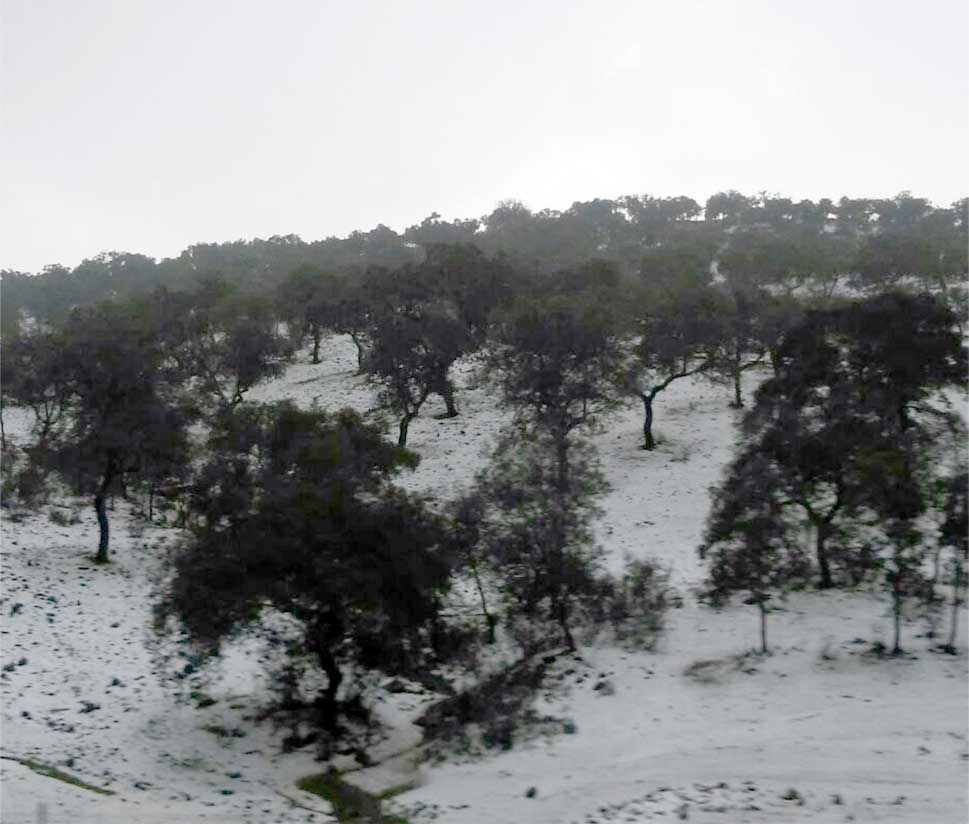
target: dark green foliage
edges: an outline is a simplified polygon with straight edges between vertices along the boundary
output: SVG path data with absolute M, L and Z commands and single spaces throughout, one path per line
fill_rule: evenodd
M 772 595 L 803 583 L 810 573 L 810 566 L 791 534 L 790 524 L 785 522 L 784 502 L 777 497 L 785 481 L 776 464 L 768 457 L 752 450 L 743 454 L 729 467 L 727 480 L 714 494 L 713 504 L 700 552 L 701 558 L 709 561 L 708 595 L 715 605 L 723 604 L 733 593 L 747 593 L 750 603 L 758 605 L 761 621 L 761 651 L 767 653 L 766 615 Z
M 139 254 L 106 252 L 75 267 L 49 266 L 35 276 L 7 270 L 2 273 L 2 327 L 12 330 L 26 314 L 41 321 L 61 321 L 73 307 L 109 298 L 128 298 L 163 286 L 177 290 L 195 290 L 204 278 L 220 277 L 246 293 L 271 292 L 300 266 L 358 277 L 372 267 L 391 270 L 418 263 L 438 243 L 465 249 L 472 243 L 493 260 L 502 254 L 504 262 L 530 274 L 570 270 L 594 258 L 612 261 L 625 275 L 641 272 L 650 283 L 664 279 L 666 271 L 687 265 L 705 273 L 717 257 L 748 259 L 759 271 L 760 283 L 772 282 L 785 289 L 807 285 L 829 297 L 846 274 L 854 273 L 860 284 L 878 288 L 897 283 L 901 276 L 911 276 L 920 288 L 941 289 L 947 298 L 965 279 L 967 270 L 966 199 L 940 209 L 905 192 L 892 199 L 848 199 L 798 202 L 761 193 L 751 197 L 732 191 L 713 194 L 703 211 L 692 198 L 639 195 L 576 202 L 564 211 L 545 209 L 535 213 L 517 201 L 503 201 L 486 217 L 444 221 L 436 213 L 400 235 L 382 224 L 369 231 L 307 242 L 292 234 L 253 240 L 194 244 L 175 257 L 158 261 Z
M 165 367 L 156 320 L 145 305 L 106 303 L 72 313 L 62 329 L 41 338 L 25 338 L 25 350 L 15 349 L 23 358 L 15 385 L 20 401 L 35 408 L 37 444 L 29 451 L 32 463 L 56 471 L 81 494 L 93 494 L 100 527 L 98 561 L 107 561 L 109 544 L 106 496 L 120 486 L 124 488 L 130 479 L 178 477 L 188 464 L 187 428 L 192 416 L 191 409 L 183 405 Z
M 576 648 L 571 628 L 587 609 L 586 601 L 598 594 L 598 560 L 600 552 L 592 536 L 592 523 L 599 513 L 595 501 L 607 488 L 590 446 L 571 444 L 564 466 L 556 443 L 542 432 L 511 429 L 498 443 L 491 464 L 479 474 L 472 498 L 476 503 L 474 536 L 498 581 L 505 614 L 528 653 L 546 640 L 547 634 L 540 629 L 545 621 L 558 628 L 568 649 Z
M 938 390 L 951 385 L 966 386 L 966 354 L 950 311 L 928 296 L 892 293 L 834 308 L 808 312 L 803 322 L 789 332 L 778 351 L 776 374 L 757 391 L 756 405 L 743 421 L 746 441 L 718 496 L 706 548 L 754 523 L 759 534 L 769 527 L 794 540 L 793 526 L 804 520 L 814 529 L 821 586 L 836 583 L 828 541 L 858 524 L 874 531 L 887 554 L 880 562 L 892 593 L 896 620 L 895 648 L 898 652 L 902 600 L 923 588 L 920 570 L 924 541 L 919 518 L 931 504 L 931 491 L 943 463 L 939 456 L 963 430 L 952 414 L 938 404 Z M 857 563 L 845 563 L 850 577 L 857 579 Z
M 479 344 L 483 339 L 493 312 L 510 298 L 515 287 L 515 274 L 509 263 L 501 256 L 489 258 L 471 243 L 449 244 L 425 244 L 425 260 L 413 270 L 413 278 L 426 289 L 426 299 L 433 302 L 443 302 L 451 314 L 465 325 L 467 333 Z
M 548 434 L 558 445 L 566 447 L 569 435 L 577 429 L 594 425 L 601 415 L 616 407 L 621 401 L 620 378 L 623 367 L 623 353 L 615 323 L 615 316 L 607 303 L 574 296 L 554 296 L 543 300 L 517 304 L 499 323 L 498 346 L 489 354 L 488 373 L 502 391 L 503 401 L 515 411 L 517 420 Z
M 184 380 L 193 382 L 201 392 L 205 405 L 231 409 L 239 405 L 252 386 L 281 373 L 290 353 L 277 331 L 277 320 L 271 303 L 259 297 L 242 295 L 224 281 L 209 280 L 195 293 L 175 293 L 162 290 L 151 297 L 151 309 L 167 364 Z
M 940 528 L 939 538 L 942 545 L 950 548 L 951 554 L 952 615 L 949 638 L 945 648 L 946 652 L 955 653 L 955 644 L 959 619 L 959 607 L 965 601 L 966 579 L 966 567 L 969 562 L 969 475 L 964 471 L 950 477 L 946 483 L 946 496 L 944 506 L 945 518 Z
M 653 432 L 653 405 L 656 397 L 677 380 L 711 370 L 721 362 L 726 336 L 723 320 L 724 302 L 719 293 L 706 285 L 683 282 L 680 286 L 644 293 L 637 312 L 637 327 L 640 337 L 633 350 L 633 358 L 627 385 L 628 391 L 640 399 L 644 405 L 643 448 L 649 450 L 655 447 Z
M 448 417 L 458 415 L 449 371 L 454 361 L 471 348 L 471 338 L 464 324 L 446 314 L 424 308 L 414 310 L 383 314 L 376 319 L 371 331 L 371 348 L 365 363 L 365 370 L 380 387 L 379 403 L 400 416 L 398 444 L 405 447 L 410 423 L 418 414 L 429 394 L 438 393 L 445 399 Z
M 682 606 L 682 601 L 670 585 L 670 573 L 649 559 L 635 559 L 626 557 L 621 577 L 607 577 L 600 580 L 600 596 L 598 606 L 602 613 L 597 619 L 611 624 L 614 640 L 627 648 L 652 650 L 664 626 L 665 615 L 670 606 Z
M 325 273 L 309 265 L 303 265 L 292 272 L 277 290 L 277 300 L 281 317 L 287 321 L 291 339 L 300 344 L 308 335 L 313 343 L 312 362 L 318 365 L 320 346 L 323 336 L 338 325 L 338 292 L 342 284 L 336 276 Z
M 317 703 L 320 723 L 332 731 L 338 710 L 337 695 L 347 660 L 389 672 L 406 672 L 426 659 L 429 627 L 437 615 L 439 593 L 447 587 L 450 565 L 440 524 L 420 503 L 385 483 L 390 474 L 416 463 L 415 456 L 389 444 L 350 410 L 331 416 L 318 412 L 305 412 L 285 403 L 270 407 L 246 408 L 220 419 L 213 433 L 213 458 L 201 474 L 192 506 L 202 519 L 193 536 L 174 561 L 174 577 L 166 600 L 198 641 L 212 647 L 239 628 L 256 621 L 267 606 L 293 615 L 303 626 L 303 650 L 316 658 L 329 680 Z
M 35 434 L 39 441 L 44 442 L 57 430 L 70 403 L 71 385 L 68 364 L 58 351 L 62 342 L 59 335 L 51 331 L 39 330 L 34 332 L 20 334 L 6 339 L 0 348 L 0 365 L 2 372 L 0 395 L 4 406 L 28 406 L 33 413 Z

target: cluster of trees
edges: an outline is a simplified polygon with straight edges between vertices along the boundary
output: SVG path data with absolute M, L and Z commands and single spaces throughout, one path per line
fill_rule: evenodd
M 4 405 L 19 405 L 33 411 L 35 440 L 25 448 L 21 461 L 5 443 L 6 492 L 17 491 L 24 497 L 40 490 L 46 477 L 58 477 L 78 494 L 92 494 L 100 528 L 97 561 L 106 562 L 109 551 L 108 495 L 147 486 L 150 490 L 181 484 L 191 471 L 190 427 L 198 421 L 213 422 L 237 409 L 253 385 L 280 372 L 291 350 L 277 332 L 275 316 L 263 301 L 239 294 L 220 282 L 209 282 L 194 293 L 173 293 L 162 289 L 147 298 L 124 302 L 109 301 L 75 309 L 62 324 L 6 337 L 1 347 L 3 379 L 0 389 Z
M 666 597 L 663 573 L 647 563 L 632 564 L 620 580 L 603 573 L 592 527 L 606 485 L 588 437 L 621 405 L 643 403 L 643 448 L 655 449 L 654 404 L 675 381 L 697 375 L 728 385 L 732 407 L 744 406 L 743 375 L 759 366 L 767 377 L 742 423 L 743 443 L 714 502 L 702 553 L 710 562 L 710 593 L 716 602 L 743 591 L 766 617 L 771 595 L 797 585 L 855 585 L 881 573 L 894 598 L 898 634 L 903 599 L 925 589 L 927 552 L 948 560 L 955 610 L 966 581 L 966 474 L 958 459 L 962 422 L 940 399 L 951 387 L 966 388 L 966 357 L 952 281 L 965 275 L 965 204 L 945 211 L 906 195 L 890 201 L 802 202 L 725 193 L 700 206 L 689 199 L 628 198 L 574 205 L 568 212 L 532 214 L 517 204 L 504 204 L 485 220 L 447 223 L 434 216 L 399 237 L 388 230 L 323 242 L 315 259 L 298 239 L 274 239 L 261 246 L 259 266 L 243 246 L 193 247 L 167 287 L 144 292 L 167 262 L 113 254 L 64 278 L 57 305 L 13 301 L 33 315 L 33 324 L 15 313 L 3 330 L 0 402 L 32 409 L 35 438 L 18 456 L 4 444 L 6 485 L 25 498 L 55 477 L 93 500 L 100 527 L 98 560 L 109 559 L 108 496 L 179 491 L 187 511 L 188 538 L 175 556 L 159 622 L 172 613 L 207 651 L 272 611 L 288 613 L 301 628 L 300 654 L 312 656 L 327 681 L 313 705 L 323 729 L 337 730 L 340 690 L 350 664 L 410 675 L 466 646 L 469 635 L 493 642 L 500 627 L 532 654 L 552 637 L 574 650 L 577 629 L 587 626 L 655 627 Z M 472 488 L 446 506 L 402 493 L 391 481 L 418 460 L 406 447 L 410 425 L 432 394 L 441 397 L 445 417 L 461 412 L 452 366 L 473 354 L 513 420 Z M 348 335 L 357 346 L 359 370 L 398 421 L 396 445 L 373 423 L 348 410 L 333 414 L 249 401 L 250 391 L 304 351 L 318 364 L 327 335 Z M 479 608 L 470 628 L 448 616 L 451 589 L 458 580 L 471 583 Z M 867 299 L 838 297 L 838 283 L 848 278 L 876 293 Z M 110 299 L 88 304 L 71 288 L 97 282 Z M 4 298 L 23 284 L 4 276 Z M 801 537 L 813 530 L 811 552 Z
M 880 573 L 893 598 L 895 653 L 899 653 L 902 608 L 905 597 L 924 595 L 933 599 L 939 574 L 938 553 L 948 549 L 954 605 L 959 605 L 966 554 L 965 424 L 944 395 L 944 389 L 966 389 L 969 362 L 951 310 L 930 296 L 891 292 L 863 301 L 807 311 L 802 321 L 788 332 L 778 352 L 775 372 L 757 391 L 755 404 L 742 421 L 743 442 L 720 488 L 714 491 L 714 503 L 701 553 L 711 561 L 710 593 L 717 602 L 735 592 L 745 592 L 761 612 L 763 650 L 767 652 L 766 615 L 771 595 L 816 579 L 819 588 L 857 584 Z M 933 551 L 937 555 L 933 578 L 928 576 L 926 563 Z M 954 615 L 947 649 L 953 650 L 957 621 Z M 813 553 L 806 549 L 803 535 L 813 535 Z
M 944 209 L 904 192 L 892 199 L 793 200 L 763 193 L 749 197 L 733 191 L 714 194 L 703 205 L 687 197 L 628 196 L 573 203 L 569 209 L 532 211 L 516 201 L 506 201 L 482 218 L 445 221 L 436 213 L 399 234 L 381 224 L 371 231 L 307 242 L 292 234 L 267 239 L 191 245 L 177 257 L 157 261 L 141 254 L 105 252 L 71 269 L 53 265 L 34 275 L 8 270 L 1 272 L 4 297 L 1 322 L 7 327 L 23 313 L 40 320 L 62 319 L 75 305 L 144 294 L 160 286 L 193 291 L 205 278 L 220 278 L 246 292 L 266 293 L 277 288 L 295 269 L 305 265 L 325 272 L 363 272 L 372 266 L 391 270 L 421 260 L 428 246 L 474 244 L 491 258 L 502 254 L 523 271 L 545 273 L 572 268 L 594 258 L 610 260 L 625 274 L 660 280 L 671 271 L 706 270 L 716 261 L 721 271 L 749 272 L 783 286 L 808 286 L 829 295 L 848 278 L 860 286 L 880 288 L 911 279 L 933 289 L 956 290 L 955 300 L 964 300 L 962 286 L 967 270 L 967 206 L 965 198 Z

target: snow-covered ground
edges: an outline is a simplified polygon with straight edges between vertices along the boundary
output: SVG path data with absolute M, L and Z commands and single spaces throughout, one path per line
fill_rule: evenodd
M 668 630 L 656 653 L 634 653 L 604 646 L 584 647 L 578 660 L 559 660 L 551 671 L 558 685 L 538 699 L 537 711 L 574 721 L 576 732 L 522 742 L 509 751 L 417 768 L 404 761 L 396 778 L 379 769 L 358 774 L 361 785 L 416 780 L 420 785 L 395 801 L 411 821 L 463 824 L 636 822 L 674 820 L 733 822 L 966 822 L 967 805 L 967 657 L 932 653 L 920 622 L 907 623 L 904 640 L 910 657 L 878 660 L 868 652 L 872 641 L 889 637 L 888 601 L 878 593 L 804 593 L 793 596 L 768 621 L 774 656 L 743 656 L 758 643 L 757 614 L 748 606 L 715 611 L 697 605 L 689 590 L 703 578 L 696 551 L 713 486 L 731 453 L 736 413 L 728 408 L 726 390 L 701 382 L 679 381 L 658 400 L 656 412 L 660 449 L 649 454 L 639 449 L 639 410 L 613 415 L 595 438 L 612 491 L 605 497 L 599 537 L 615 569 L 625 555 L 653 557 L 670 566 L 686 604 L 670 614 Z M 298 777 L 321 770 L 310 752 L 281 755 L 280 734 L 251 718 L 268 696 L 258 644 L 242 644 L 228 652 L 215 670 L 185 673 L 186 661 L 158 643 L 151 629 L 153 592 L 167 547 L 179 539 L 177 530 L 146 526 L 119 502 L 112 516 L 113 565 L 98 569 L 89 562 L 98 534 L 93 511 L 85 501 L 63 501 L 21 521 L 3 521 L 0 610 L 0 696 L 2 702 L 1 819 L 6 822 L 272 822 L 329 820 L 327 803 L 294 787 Z M 409 445 L 423 456 L 420 468 L 399 481 L 408 488 L 448 498 L 470 483 L 506 417 L 495 407 L 493 390 L 467 385 L 458 396 L 461 417 L 435 421 L 437 397 L 412 425 Z M 322 365 L 296 364 L 285 376 L 252 392 L 253 400 L 293 398 L 302 404 L 370 409 L 374 395 L 353 373 L 353 345 L 340 339 L 328 343 Z M 406 692 L 379 703 L 382 716 L 399 724 L 383 750 L 415 742 L 419 731 L 405 721 L 433 699 Z M 32 759 L 114 793 L 108 797 L 44 776 L 11 759 Z M 7 431 L 23 437 L 27 417 L 7 412 Z M 50 509 L 70 515 L 73 506 L 81 523 L 63 526 L 49 519 Z M 197 709 L 204 694 L 217 702 Z

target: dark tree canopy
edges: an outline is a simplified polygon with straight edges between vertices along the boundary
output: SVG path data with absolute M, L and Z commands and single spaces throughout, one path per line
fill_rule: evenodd
M 157 320 L 148 304 L 103 304 L 74 311 L 61 329 L 34 342 L 21 366 L 23 379 L 16 382 L 21 401 L 34 407 L 39 441 L 32 454 L 34 460 L 56 471 L 80 493 L 92 493 L 100 529 L 98 560 L 107 561 L 109 548 L 109 529 L 105 497 L 118 486 L 141 476 L 156 478 L 183 475 L 188 465 L 188 427 L 193 415 L 191 406 L 182 402 L 178 382 L 165 367 Z
M 555 441 L 563 444 L 576 429 L 594 424 L 599 416 L 615 407 L 621 400 L 620 379 L 623 366 L 623 354 L 615 322 L 615 314 L 608 304 L 584 297 L 554 296 L 547 299 L 521 303 L 510 310 L 500 323 L 498 345 L 490 355 L 489 370 L 502 392 L 504 401 L 520 420 L 549 434 Z
M 932 450 L 949 442 L 941 433 L 962 431 L 951 414 L 939 405 L 939 389 L 966 385 L 966 354 L 950 311 L 930 296 L 891 293 L 825 310 L 810 310 L 802 322 L 789 332 L 779 350 L 777 372 L 757 391 L 756 404 L 744 421 L 745 442 L 718 495 L 738 512 L 758 513 L 766 517 L 783 510 L 789 541 L 799 520 L 813 527 L 821 586 L 835 584 L 834 560 L 850 568 L 853 558 L 832 556 L 829 542 L 842 529 L 857 523 L 880 529 L 888 556 L 885 566 L 896 609 L 896 650 L 901 599 L 918 585 L 919 517 L 926 509 L 940 463 Z M 711 531 L 722 538 L 744 530 L 743 519 L 722 508 L 714 513 Z M 757 475 L 769 475 L 770 483 L 758 485 Z M 744 490 L 755 489 L 756 494 L 743 498 Z
M 386 484 L 387 479 L 402 468 L 415 465 L 417 457 L 384 441 L 378 432 L 348 409 L 334 415 L 300 410 L 287 402 L 267 407 L 250 407 L 223 417 L 213 433 L 213 457 L 201 474 L 193 506 L 202 520 L 175 561 L 175 574 L 168 597 L 171 607 L 198 641 L 212 646 L 259 617 L 268 606 L 296 617 L 304 628 L 305 648 L 314 654 L 329 680 L 318 702 L 324 726 L 335 724 L 338 691 L 347 661 L 390 672 L 413 670 L 425 655 L 426 631 L 438 608 L 438 596 L 448 585 L 450 564 L 440 524 L 418 501 Z

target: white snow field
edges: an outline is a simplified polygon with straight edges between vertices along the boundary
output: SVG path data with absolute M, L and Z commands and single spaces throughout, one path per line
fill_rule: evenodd
M 550 670 L 557 685 L 537 698 L 537 711 L 573 721 L 575 733 L 530 739 L 507 751 L 433 765 L 400 758 L 352 777 L 371 789 L 414 781 L 391 805 L 413 824 L 548 824 L 673 821 L 710 822 L 966 822 L 969 763 L 966 628 L 961 627 L 958 657 L 933 653 L 921 620 L 906 622 L 903 659 L 875 658 L 869 651 L 874 640 L 889 640 L 888 598 L 877 592 L 799 593 L 769 617 L 770 657 L 745 656 L 759 641 L 756 609 L 742 606 L 717 611 L 698 605 L 691 589 L 703 578 L 696 552 L 708 506 L 707 488 L 716 483 L 732 449 L 737 413 L 727 408 L 728 391 L 704 382 L 679 381 L 656 402 L 658 451 L 639 450 L 639 409 L 613 415 L 595 439 L 611 486 L 599 532 L 609 566 L 618 570 L 624 555 L 655 558 L 670 566 L 685 606 L 670 613 L 668 630 L 656 652 L 629 652 L 603 645 L 584 646 L 575 660 L 558 660 Z M 2 729 L 0 817 L 4 824 L 126 822 L 322 822 L 332 820 L 325 800 L 296 789 L 296 778 L 322 770 L 310 751 L 281 755 L 282 732 L 250 718 L 268 698 L 259 644 L 239 642 L 210 670 L 185 674 L 185 661 L 153 635 L 151 607 L 166 549 L 179 539 L 178 530 L 145 525 L 119 501 L 111 514 L 113 564 L 101 569 L 90 562 L 98 533 L 93 511 L 86 500 L 63 500 L 21 520 L 3 522 L 0 642 Z M 460 418 L 438 421 L 435 396 L 411 427 L 410 445 L 424 460 L 401 484 L 446 499 L 469 483 L 504 420 L 490 389 L 464 385 L 458 395 Z M 322 365 L 296 364 L 280 379 L 251 392 L 252 399 L 290 398 L 329 409 L 372 406 L 374 393 L 353 375 L 353 345 L 339 338 L 327 344 Z M 435 697 L 417 691 L 385 697 L 375 703 L 392 732 L 372 753 L 376 758 L 419 742 L 420 730 L 408 722 Z M 53 767 L 111 796 L 34 772 L 23 761 Z M 27 417 L 7 411 L 7 431 L 23 440 Z M 80 524 L 61 526 L 49 512 L 80 513 Z M 197 709 L 202 693 L 216 702 Z M 595 689 L 606 679 L 615 689 Z

